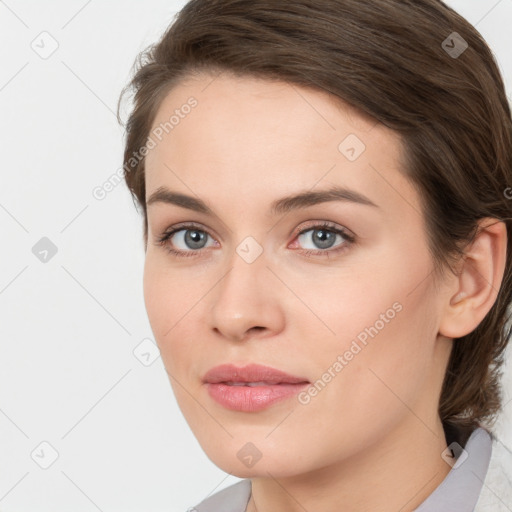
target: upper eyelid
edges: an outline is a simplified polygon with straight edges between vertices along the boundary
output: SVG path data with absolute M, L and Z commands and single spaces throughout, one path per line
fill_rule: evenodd
M 347 228 L 332 221 L 318 220 L 312 220 L 310 221 L 303 221 L 309 224 L 299 230 L 294 230 L 294 233 L 299 234 L 304 231 L 307 231 L 315 228 L 316 227 L 321 227 L 325 225 L 326 228 L 338 229 L 346 232 L 352 234 L 351 230 Z M 183 223 L 179 223 L 169 227 L 163 232 L 176 232 L 182 230 L 187 230 L 191 228 L 206 232 L 209 234 L 211 230 L 205 227 L 199 223 L 192 222 L 188 222 L 184 221 Z

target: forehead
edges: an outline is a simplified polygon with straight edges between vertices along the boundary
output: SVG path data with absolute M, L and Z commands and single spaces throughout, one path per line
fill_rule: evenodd
M 380 204 L 395 209 L 397 216 L 413 206 L 419 211 L 418 199 L 411 185 L 401 172 L 402 141 L 398 134 L 328 93 L 283 82 L 249 77 L 238 77 L 226 73 L 218 76 L 203 74 L 188 78 L 170 91 L 160 105 L 151 130 L 151 136 L 155 143 L 146 158 L 146 199 L 159 187 L 163 185 L 181 192 L 208 198 L 212 203 L 233 202 L 236 196 L 243 197 L 242 205 L 248 201 L 262 205 L 296 190 L 326 187 L 335 184 L 356 189 L 375 199 Z

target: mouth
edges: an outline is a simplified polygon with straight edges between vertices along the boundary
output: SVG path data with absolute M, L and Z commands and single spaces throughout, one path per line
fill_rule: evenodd
M 292 397 L 310 384 L 308 380 L 302 377 L 292 375 L 277 369 L 262 365 L 252 364 L 241 367 L 228 364 L 215 367 L 208 371 L 202 381 L 206 385 L 209 396 L 219 404 L 228 409 L 243 412 L 255 412 L 266 409 L 276 403 Z

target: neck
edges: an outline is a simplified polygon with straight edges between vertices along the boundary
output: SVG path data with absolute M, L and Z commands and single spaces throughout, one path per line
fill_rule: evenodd
M 408 414 L 407 420 L 362 453 L 331 466 L 317 469 L 306 474 L 276 478 L 268 477 L 257 477 L 252 479 L 252 491 L 246 512 L 302 512 L 306 511 L 327 512 L 334 510 L 349 510 L 353 512 L 368 512 L 378 510 L 382 512 L 412 512 L 439 486 L 451 469 L 441 456 L 447 445 L 442 424 L 438 417 L 434 426 L 428 427 L 414 414 Z

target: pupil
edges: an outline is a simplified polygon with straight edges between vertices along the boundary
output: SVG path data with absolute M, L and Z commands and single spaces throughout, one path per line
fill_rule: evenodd
M 187 244 L 189 244 L 190 243 L 193 247 L 194 245 L 195 244 L 200 243 L 203 238 L 204 240 L 204 233 L 196 230 L 194 231 L 187 231 L 186 238 L 185 236 Z
M 333 233 L 330 232 L 326 230 L 315 230 L 316 235 L 317 234 L 316 238 L 319 240 L 318 245 L 323 248 L 330 247 L 329 239 L 332 238 Z

